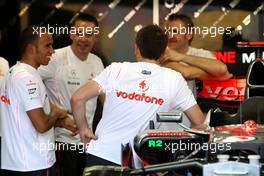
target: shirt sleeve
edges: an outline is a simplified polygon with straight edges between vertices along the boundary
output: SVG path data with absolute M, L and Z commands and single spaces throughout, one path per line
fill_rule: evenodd
M 117 80 L 119 76 L 122 69 L 122 63 L 113 63 L 107 67 L 97 76 L 93 79 L 95 81 L 99 84 L 103 91 L 104 92 L 111 91 L 115 89 L 118 83 L 117 83 L 118 81 Z
M 0 70 L 0 85 L 4 77 L 8 71 L 9 69 L 9 65 L 8 61 L 3 58 L 0 58 L 1 62 L 0 60 L 1 64 L 0 65 L 1 65 Z
M 193 94 L 191 90 L 189 88 L 186 81 L 185 80 L 180 74 L 177 78 L 179 79 L 174 82 L 177 84 L 174 84 L 174 90 L 176 90 L 174 96 L 172 103 L 171 102 L 172 109 L 177 109 L 181 111 L 185 111 L 190 108 L 196 104 L 197 104 Z
M 92 79 L 95 81 L 99 84 L 103 91 L 104 92 L 106 92 L 108 84 L 108 80 L 111 75 L 111 65 L 107 67 L 99 74 L 99 75 Z
M 36 78 L 34 76 L 30 74 L 25 74 L 27 75 L 23 75 L 23 77 L 18 77 L 15 81 L 16 88 L 15 89 L 17 94 L 20 99 L 21 105 L 24 106 L 25 110 L 28 111 L 34 109 L 43 107 L 43 104 L 41 100 L 41 96 L 40 85 Z
M 95 74 L 96 76 L 100 74 L 104 69 L 104 66 L 100 58 L 98 56 L 96 61 L 95 65 L 96 63 L 95 70 Z

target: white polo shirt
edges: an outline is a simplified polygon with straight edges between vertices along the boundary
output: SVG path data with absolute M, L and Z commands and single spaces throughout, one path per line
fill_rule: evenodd
M 44 108 L 45 113 L 50 113 L 50 107 L 46 92 L 45 87 L 36 69 L 29 65 L 19 62 L 11 68 L 2 82 L 1 91 L 1 101 L 0 105 L 1 111 L 2 146 L 1 156 L 2 162 L 1 168 L 4 169 L 18 171 L 32 171 L 44 169 L 51 167 L 55 163 L 54 140 L 54 132 L 53 128 L 44 133 L 37 132 L 26 112 L 27 111 L 38 108 Z
M 6 73 L 8 72 L 9 68 L 9 64 L 7 60 L 2 57 L 0 57 L 0 87 L 2 83 L 2 79 L 3 80 Z M 0 137 L 1 135 L 1 128 L 0 130 Z M 1 112 L 1 108 L 0 110 Z M 0 117 L 1 119 L 1 115 Z
M 178 109 L 184 111 L 195 105 L 196 103 L 192 93 L 188 87 L 186 82 L 180 73 L 177 72 L 170 69 L 161 67 L 155 64 L 142 62 L 132 63 L 125 62 L 123 63 L 114 63 L 107 67 L 99 76 L 94 79 L 102 88 L 106 94 L 102 118 L 98 125 L 95 133 L 98 138 L 97 140 L 92 140 L 88 148 L 88 153 L 119 164 L 121 163 L 121 144 L 126 144 L 140 132 L 144 130 L 148 125 L 149 121 L 155 118 L 157 112 L 166 112 L 174 109 Z
M 47 66 L 40 66 L 38 70 L 46 86 L 47 90 L 48 96 L 52 103 L 67 110 L 71 112 L 71 108 L 70 101 L 71 97 L 76 90 L 100 73 L 104 68 L 101 59 L 95 55 L 90 52 L 86 60 L 82 61 L 74 54 L 70 46 L 69 46 L 55 50 L 55 52 L 52 56 L 51 60 Z M 80 143 L 81 141 L 79 135 L 73 136 L 72 137 L 71 132 L 64 128 L 55 128 L 55 140 L 60 142 L 71 143 Z M 97 96 L 86 103 L 86 115 L 87 121 L 89 126 L 92 127 L 92 124 L 97 102 Z M 72 115 L 68 115 L 72 118 L 73 119 Z

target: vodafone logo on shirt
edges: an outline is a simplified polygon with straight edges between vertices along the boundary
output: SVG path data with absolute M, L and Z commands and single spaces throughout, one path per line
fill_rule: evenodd
M 143 101 L 147 103 L 149 103 L 161 105 L 164 103 L 164 100 L 165 99 L 152 96 L 147 96 L 145 92 L 149 89 L 149 87 L 146 82 L 146 80 L 144 80 L 140 82 L 138 86 L 139 87 L 139 91 L 143 92 L 141 93 L 134 92 L 118 91 L 117 89 L 116 94 L 116 96 L 119 98 L 121 98 L 136 101 Z

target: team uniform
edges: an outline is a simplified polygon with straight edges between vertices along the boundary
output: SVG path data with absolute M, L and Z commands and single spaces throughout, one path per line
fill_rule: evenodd
M 71 46 L 67 46 L 56 50 L 47 66 L 40 66 L 38 70 L 47 88 L 48 97 L 50 98 L 51 102 L 58 106 L 68 110 L 71 113 L 71 108 L 70 101 L 71 97 L 76 90 L 100 73 L 104 68 L 101 59 L 94 54 L 90 53 L 85 61 L 81 61 L 72 51 Z M 72 145 L 80 144 L 81 142 L 79 135 L 73 136 L 72 137 L 71 132 L 66 129 L 62 128 L 55 128 L 55 141 L 68 145 L 64 148 L 71 148 Z M 60 171 L 66 174 L 72 174 L 76 168 L 71 167 L 75 167 L 70 161 L 74 158 L 79 157 L 83 158 L 84 162 L 80 162 L 77 167 L 81 165 L 85 166 L 85 161 L 86 159 L 84 154 L 79 154 L 84 151 L 65 151 L 69 154 L 62 153 L 58 158 L 60 158 L 61 163 L 64 163 L 68 166 L 63 168 L 70 170 Z M 92 127 L 92 124 L 97 102 L 97 97 L 90 100 L 86 103 L 86 115 L 87 121 L 89 126 Z M 73 119 L 72 115 L 68 115 Z M 61 150 L 62 146 L 61 148 L 57 150 Z
M 2 136 L 1 167 L 2 169 L 11 171 L 28 172 L 36 171 L 38 173 L 44 173 L 46 168 L 51 168 L 54 164 L 56 160 L 55 158 L 54 145 L 54 132 L 53 127 L 44 133 L 40 133 L 36 130 L 26 112 L 38 108 L 43 108 L 45 113 L 49 114 L 50 110 L 50 106 L 45 87 L 36 69 L 29 65 L 19 62 L 11 68 L 1 84 L 1 124 Z
M 2 81 L 6 73 L 8 72 L 9 68 L 9 64 L 7 60 L 2 57 L 0 57 L 0 87 L 2 82 Z M 1 129 L 0 131 L 0 151 L 1 149 Z M 0 161 L 0 167 L 1 165 L 1 159 Z M 1 174 L 1 169 L 0 171 L 0 176 Z
M 121 144 L 126 144 L 140 132 L 146 129 L 150 120 L 154 119 L 157 112 L 166 112 L 174 109 L 178 109 L 184 111 L 196 104 L 195 100 L 192 93 L 188 88 L 187 84 L 181 74 L 170 69 L 161 67 L 156 64 L 142 62 L 132 63 L 125 62 L 123 63 L 114 63 L 109 66 L 98 76 L 94 79 L 100 86 L 106 95 L 102 118 L 97 127 L 95 134 L 98 138 L 97 140 L 92 140 L 89 145 L 88 150 L 89 154 L 117 164 L 121 164 Z

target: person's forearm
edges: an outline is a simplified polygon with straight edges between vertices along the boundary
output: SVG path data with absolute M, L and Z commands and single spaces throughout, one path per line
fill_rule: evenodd
M 84 102 L 81 100 L 79 100 L 72 98 L 71 101 L 72 110 L 74 119 L 77 126 L 79 130 L 80 130 L 84 129 L 89 128 L 85 115 L 85 102 Z
M 162 65 L 163 66 L 164 66 L 172 69 L 181 73 L 183 77 L 187 80 L 192 80 L 197 79 L 201 80 L 211 79 L 215 78 L 213 77 L 206 72 L 201 69 L 197 67 L 195 67 L 188 65 L 184 65 L 177 62 L 168 62 Z
M 36 130 L 40 133 L 44 133 L 51 129 L 55 124 L 58 118 L 56 117 L 58 116 L 52 116 L 44 114 L 44 116 L 45 117 L 41 118 L 45 120 L 39 122 L 39 123 L 35 125 Z
M 88 125 L 85 115 L 85 105 L 88 100 L 99 95 L 100 93 L 100 87 L 96 81 L 91 80 L 80 88 L 72 95 L 71 100 L 71 104 L 73 115 L 74 118 L 76 123 L 79 130 L 86 130 L 89 128 Z
M 27 114 L 36 130 L 40 133 L 43 133 L 47 131 L 51 128 L 52 128 L 56 121 L 58 117 L 59 116 L 46 115 L 43 109 L 41 108 L 36 108 L 38 109 L 34 109 L 27 111 Z
M 43 128 L 44 132 L 47 131 L 54 126 L 55 126 L 56 123 L 58 119 L 61 119 L 66 118 L 66 117 L 62 109 L 56 108 L 58 109 L 54 112 L 53 110 L 49 115 L 45 115 L 47 114 L 44 115 L 49 117 L 44 117 L 45 120 L 43 125 L 44 129 Z
M 49 116 L 44 119 L 46 119 L 44 123 L 45 124 L 44 127 L 43 131 L 45 132 L 52 128 L 55 124 L 58 118 L 59 117 L 53 116 Z
M 73 135 L 77 133 L 77 127 L 73 119 L 69 116 L 65 117 L 67 118 L 62 119 L 58 119 L 55 124 L 55 128 L 56 127 L 64 128 L 72 132 Z
M 215 59 L 210 59 L 201 57 L 186 55 L 183 56 L 181 61 L 195 67 L 197 67 L 203 70 L 208 73 L 214 77 L 220 77 L 227 74 L 228 70 L 227 71 L 227 66 L 223 63 L 222 62 Z
M 189 119 L 191 123 L 191 127 L 196 129 L 201 130 L 205 127 L 204 125 L 205 117 L 198 105 L 197 104 L 188 109 L 184 112 L 187 116 Z

